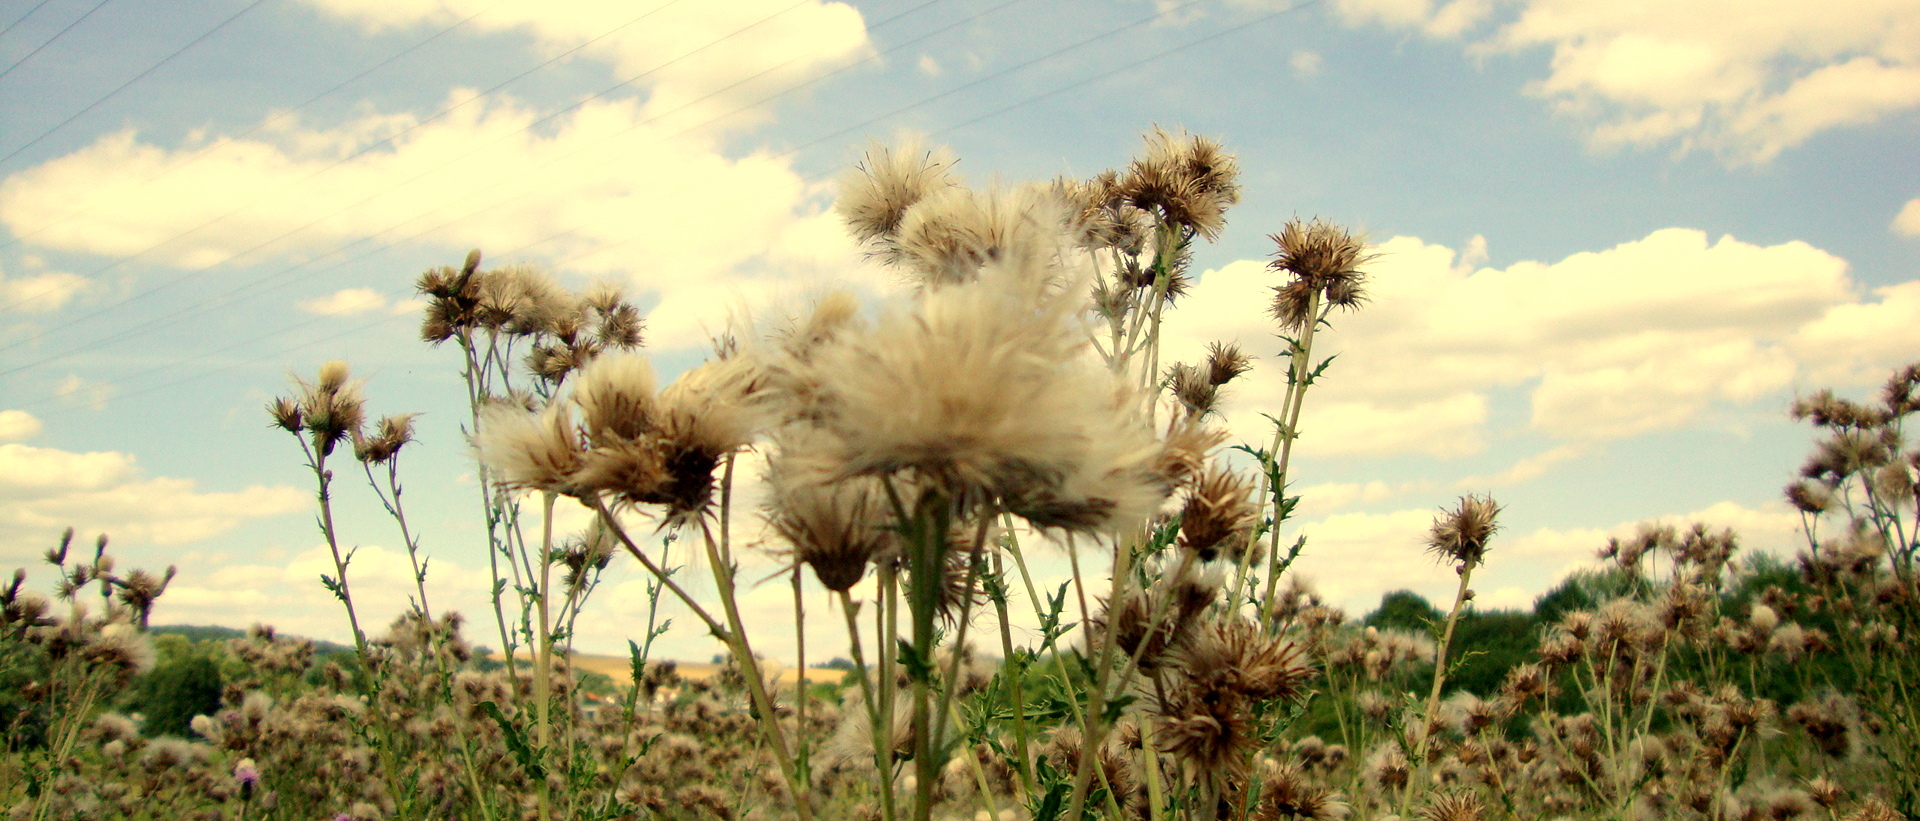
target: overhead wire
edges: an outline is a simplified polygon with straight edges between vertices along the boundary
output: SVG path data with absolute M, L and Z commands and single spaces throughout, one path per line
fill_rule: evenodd
M 267 0 L 255 0 L 211 29 L 170 54 L 56 125 L 0 158 L 1 165 L 38 144 L 45 139 L 111 99 L 190 49 L 216 34 L 249 12 L 263 4 Z
M 362 199 L 318 218 L 301 226 L 282 233 L 228 257 L 217 264 L 225 264 L 258 250 L 287 237 L 372 201 L 385 194 L 397 189 L 400 185 L 422 178 L 445 168 L 488 147 L 483 146 L 432 168 L 373 195 Z M 8 375 L 64 358 L 73 353 L 94 349 L 111 342 L 120 340 L 156 325 L 172 324 L 168 321 L 171 317 L 163 316 L 130 328 L 123 328 L 117 335 L 94 340 L 72 349 L 8 369 L 0 372 L 0 376 Z M 237 291 L 244 291 L 270 280 L 281 278 L 322 259 L 331 256 L 395 230 L 424 216 L 442 210 L 454 202 L 449 202 L 427 212 L 415 216 L 368 236 L 363 237 L 306 262 L 253 282 L 245 284 L 226 294 L 231 294 Z M 668 111 L 654 116 L 618 133 L 621 134 L 629 133 L 636 128 L 682 110 L 689 108 L 761 76 L 795 62 L 799 58 L 794 58 L 739 81 L 682 104 Z M 65 323 L 70 326 L 101 315 L 135 300 L 167 289 L 180 284 L 191 277 L 190 273 L 159 284 L 114 303 Z M 583 151 L 603 145 L 613 138 L 607 139 L 552 159 L 536 167 L 533 171 L 537 171 L 563 159 L 567 159 Z M 930 0 L 900 14 L 875 24 L 870 29 L 874 29 L 901 18 L 932 5 L 937 0 Z M 757 105 L 779 96 L 790 93 L 818 81 L 828 74 L 791 87 L 752 104 Z M 411 240 L 445 227 L 461 219 L 469 218 L 480 212 L 474 212 L 417 233 L 401 241 Z M 683 130 L 673 136 L 676 136 L 738 113 L 748 107 L 742 107 Z M 30 340 L 24 338 L 0 347 L 0 351 L 10 350 L 26 343 Z M 393 247 L 397 242 L 347 261 L 362 259 L 381 250 Z M 479 193 L 495 190 L 511 180 L 490 186 Z M 522 133 L 538 124 L 538 121 L 515 132 L 515 134 Z M 1024 0 L 1010 0 L 994 8 L 996 9 Z M 753 26 L 747 26 L 727 36 L 731 37 L 745 31 Z M 670 64 L 695 52 L 689 52 L 667 62 Z M 344 261 L 320 270 L 330 270 L 344 264 Z M 960 23 L 963 24 L 984 15 L 976 15 Z M 609 93 L 619 86 L 615 86 L 599 93 Z M 848 68 L 844 66 L 830 73 L 837 73 Z M 176 315 L 200 309 L 190 309 L 176 313 Z M 721 41 L 717 40 L 701 48 L 709 47 Z M 667 64 L 663 64 L 648 71 L 655 71 Z M 503 138 L 487 145 L 494 145 L 507 137 Z M 463 197 L 455 200 L 457 202 L 471 195 L 463 195 Z M 624 82 L 630 82 L 643 74 Z M 572 107 L 578 107 L 581 103 L 575 103 Z M 772 18 L 765 18 L 761 22 Z M 927 39 L 923 36 L 920 40 Z
M 72 21 L 53 36 L 29 52 L 4 70 L 0 70 L 0 80 L 20 66 L 63 37 L 112 0 L 102 0 L 78 18 Z
M 1162 50 L 1070 84 L 1033 95 L 932 133 L 946 133 L 973 125 L 1054 96 L 1119 74 L 1315 4 L 1319 0 L 1306 0 Z M 241 360 L 120 395 L 124 397 L 140 395 L 184 384 L 242 366 L 256 363 L 408 318 L 410 314 L 384 316 L 369 322 L 356 324 L 337 334 L 301 342 L 258 357 Z M 318 317 L 295 325 L 279 328 L 269 333 L 231 344 L 224 348 L 180 360 L 163 367 L 172 368 L 228 351 L 255 345 L 263 341 L 324 319 Z M 785 155 L 791 155 L 850 130 L 843 130 L 789 150 Z M 510 256 L 523 248 L 533 247 L 553 239 L 548 237 L 505 252 L 499 256 Z M 908 106 L 853 127 L 857 129 L 916 106 Z M 49 400 L 25 406 L 30 409 L 52 404 Z M 1181 5 L 1162 10 L 1161 15 L 1177 11 Z M 949 95 L 943 94 L 927 98 L 922 103 Z M 1153 18 L 1122 27 L 1132 28 Z M 609 248 L 596 249 L 591 253 L 600 253 Z M 1020 65 L 1031 65 L 1039 60 L 1032 60 Z M 1057 51 L 1064 52 L 1076 46 L 1070 46 Z
M 41 0 L 24 14 L 7 25 L 4 29 L 0 29 L 0 37 L 4 37 L 8 33 L 35 13 L 41 8 L 48 4 L 52 0 Z
M 184 167 L 231 143 L 242 139 L 294 116 L 320 100 L 332 95 L 465 25 L 512 0 L 501 0 L 453 23 L 391 55 L 375 64 L 292 107 L 278 112 L 242 132 L 223 136 L 168 164 L 159 171 L 141 180 L 134 188 L 139 189 Z M 23 234 L 13 236 L 0 244 L 0 249 L 4 249 L 92 211 L 101 201 L 96 200 Z M 29 301 L 36 297 L 29 297 L 14 304 Z
M 446 107 L 379 140 L 371 142 L 303 177 L 266 193 L 214 218 L 148 246 L 140 251 L 121 257 L 89 273 L 88 278 L 97 276 L 245 211 L 253 206 L 340 167 L 382 146 L 391 144 L 400 137 L 460 109 L 534 73 L 669 6 L 677 4 L 682 0 L 669 1 L 629 21 L 459 102 Z M 41 293 L 18 300 L 8 306 L 0 307 L 0 312 L 4 312 L 58 289 L 44 289 Z M 75 321 L 81 321 L 117 307 L 117 303 Z M 812 0 L 799 0 L 791 8 Z M 1 351 L 14 346 L 0 346 Z

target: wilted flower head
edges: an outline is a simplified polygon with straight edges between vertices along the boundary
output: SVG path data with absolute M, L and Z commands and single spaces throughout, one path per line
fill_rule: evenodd
M 1251 817 L 1255 821 L 1340 821 L 1348 816 L 1351 808 L 1325 787 L 1315 783 L 1300 763 L 1291 762 L 1283 763 L 1264 758 L 1261 762 L 1261 784 L 1258 802 Z
M 897 234 L 908 210 L 930 195 L 955 185 L 949 172 L 956 161 L 945 148 L 927 148 L 911 138 L 893 146 L 873 144 L 858 164 L 841 178 L 839 197 L 835 206 L 857 240 L 864 242 L 884 242 Z
M 1235 344 L 1217 341 L 1209 344 L 1206 367 L 1208 381 L 1215 386 L 1224 385 L 1251 370 L 1253 365 L 1252 359 Z
M 1236 618 L 1221 618 L 1201 623 L 1176 649 L 1172 659 L 1187 686 L 1210 692 L 1232 691 L 1255 701 L 1299 696 L 1315 671 L 1307 662 L 1303 648 L 1295 642 L 1266 632 L 1250 621 Z
M 1442 793 L 1430 801 L 1420 812 L 1418 818 L 1422 821 L 1481 821 L 1485 816 L 1485 806 L 1478 794 L 1469 790 L 1455 790 Z
M 84 651 L 85 657 L 96 664 L 115 669 L 123 680 L 151 671 L 156 660 L 156 652 L 149 638 L 134 625 L 123 623 L 112 623 L 101 628 Z
M 418 414 L 407 413 L 383 417 L 377 424 L 371 436 L 354 433 L 355 456 L 361 461 L 373 464 L 384 464 L 392 460 L 405 445 L 413 441 L 413 420 Z
M 1168 368 L 1164 383 L 1169 392 L 1191 416 L 1204 416 L 1217 413 L 1221 394 L 1219 384 L 1212 381 L 1208 370 L 1184 363 L 1176 363 Z
M 1428 539 L 1429 549 L 1443 559 L 1457 562 L 1463 567 L 1476 565 L 1482 562 L 1489 540 L 1498 529 L 1496 518 L 1500 508 L 1491 497 L 1469 495 L 1462 498 L 1458 507 L 1436 519 Z
M 1253 483 L 1250 478 L 1217 461 L 1196 479 L 1188 492 L 1181 516 L 1180 546 L 1195 551 L 1202 561 L 1211 560 L 1224 551 L 1237 564 L 1251 544 L 1253 529 L 1259 519 L 1259 509 L 1253 500 Z
M 533 412 L 500 404 L 487 405 L 480 413 L 479 430 L 473 441 L 480 460 L 492 473 L 492 480 L 502 487 L 512 489 L 532 489 L 567 494 L 575 492 L 575 474 L 582 466 L 584 444 L 575 428 L 568 405 L 553 403 L 540 412 Z
M 1276 296 L 1270 311 L 1283 328 L 1298 334 L 1318 319 L 1314 305 L 1353 308 L 1365 299 L 1364 287 L 1366 275 L 1360 268 L 1374 258 L 1367 252 L 1365 240 L 1341 226 L 1317 219 L 1309 223 L 1294 219 L 1286 224 L 1281 233 L 1271 236 L 1277 247 L 1269 268 L 1290 275 L 1287 283 L 1275 287 Z
M 1043 270 L 1066 249 L 1065 238 L 1068 222 L 1067 207 L 1052 190 L 1034 187 L 985 192 L 954 186 L 937 191 L 907 211 L 892 242 L 890 259 L 907 267 L 922 285 L 935 287 L 971 281 L 990 263 L 1028 272 Z
M 1226 209 L 1239 201 L 1237 160 L 1216 142 L 1207 138 L 1183 133 L 1175 134 L 1156 127 L 1146 135 L 1146 152 L 1132 162 L 1117 184 L 1131 205 L 1159 216 L 1168 223 L 1182 227 L 1208 239 L 1215 239 L 1224 227 Z
M 1158 448 L 1139 413 L 1144 403 L 1130 401 L 1119 378 L 1086 355 L 1084 330 L 1076 318 L 1078 289 L 1060 290 L 1044 282 L 1045 272 L 993 266 L 976 281 L 925 293 L 912 308 L 883 315 L 875 326 L 844 334 L 814 353 L 807 380 L 819 390 L 821 425 L 831 436 L 845 475 L 886 475 L 906 470 L 949 497 L 967 504 L 992 499 L 1016 500 L 1041 518 L 1070 504 L 1133 511 L 1133 484 L 1157 483 Z M 1105 492 L 1107 496 L 1074 498 L 1076 490 Z M 1076 519 L 1103 527 L 1111 516 Z M 1168 488 L 1151 488 L 1163 499 Z
M 340 441 L 352 436 L 357 436 L 364 421 L 364 405 L 359 382 L 348 382 L 349 370 L 345 362 L 334 360 L 323 364 L 315 380 L 310 382 L 295 376 L 296 396 L 277 400 L 268 409 L 276 425 L 291 432 L 305 431 L 309 434 L 315 451 L 322 457 L 329 455 Z
M 868 478 L 834 481 L 830 472 L 810 464 L 800 444 L 791 442 L 770 460 L 768 483 L 771 489 L 768 518 L 775 532 L 790 545 L 795 560 L 810 567 L 827 590 L 845 592 L 861 580 L 869 564 L 897 550 L 898 535 L 878 481 Z

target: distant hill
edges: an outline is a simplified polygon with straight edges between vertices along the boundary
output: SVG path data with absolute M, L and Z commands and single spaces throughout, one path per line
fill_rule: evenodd
M 193 641 L 220 641 L 247 637 L 247 631 L 228 627 L 205 625 L 157 625 L 149 628 L 149 632 L 158 635 L 178 635 Z M 318 655 L 328 655 L 354 652 L 352 647 L 322 640 L 313 640 Z
M 151 633 L 159 635 L 178 635 L 194 641 L 220 641 L 246 637 L 247 631 L 228 627 L 207 625 L 160 625 L 149 628 Z M 622 656 L 606 656 L 576 653 L 573 661 L 577 669 L 609 675 L 616 683 L 627 683 L 630 674 L 628 657 Z M 715 674 L 719 668 L 717 664 L 694 662 L 678 662 L 677 669 L 684 678 L 705 679 Z M 845 674 L 843 670 L 815 668 L 806 673 L 811 682 L 839 682 Z M 353 653 L 353 647 L 314 639 L 317 653 L 323 656 L 338 653 Z M 782 670 L 780 678 L 785 684 L 798 680 L 798 671 L 789 668 Z M 496 652 L 489 656 L 497 660 L 501 656 Z

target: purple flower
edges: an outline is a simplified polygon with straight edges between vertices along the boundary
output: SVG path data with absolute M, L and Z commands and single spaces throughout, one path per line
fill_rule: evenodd
M 235 766 L 233 775 L 242 786 L 250 788 L 259 782 L 261 775 L 254 761 L 250 758 L 243 758 Z

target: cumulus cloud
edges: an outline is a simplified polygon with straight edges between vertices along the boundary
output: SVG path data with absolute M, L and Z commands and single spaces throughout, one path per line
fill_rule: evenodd
M 13 313 L 47 313 L 59 310 L 91 285 L 91 280 L 72 273 L 56 271 L 43 271 L 22 276 L 10 276 L 0 271 L 0 309 Z
M 382 311 L 394 314 L 410 313 L 420 308 L 422 304 L 419 300 L 396 300 L 378 291 L 368 288 L 350 288 L 340 290 L 325 296 L 300 300 L 295 303 L 296 308 L 307 313 L 326 316 L 353 316 Z
M 156 622 L 246 627 L 251 622 L 265 623 L 291 634 L 350 642 L 350 631 L 340 602 L 319 583 L 320 575 L 337 576 L 330 550 L 324 544 L 310 547 L 281 561 L 254 563 L 221 554 L 185 564 L 156 609 Z M 376 636 L 417 598 L 412 566 L 404 550 L 368 544 L 354 549 L 347 576 L 363 629 Z M 481 620 L 490 587 L 488 570 L 471 570 L 446 557 L 429 553 L 427 591 L 434 613 L 457 609 L 471 616 L 466 636 L 476 643 L 487 643 L 487 623 Z
M 1491 475 L 1465 477 L 1455 482 L 1456 487 L 1465 490 L 1485 489 L 1521 483 L 1542 476 L 1555 466 L 1587 455 L 1592 449 L 1588 443 L 1571 443 L 1557 446 L 1520 459 L 1508 467 Z
M 1324 61 L 1320 53 L 1309 50 L 1295 50 L 1289 58 L 1289 63 L 1298 78 L 1310 78 L 1318 75 L 1322 72 Z
M 66 527 L 111 534 L 117 542 L 179 546 L 222 534 L 249 518 L 275 516 L 303 509 L 309 502 L 305 494 L 291 487 L 251 487 L 236 491 L 204 491 L 189 479 L 145 476 L 131 455 L 110 451 L 78 453 L 13 443 L 0 444 L 0 554 L 19 562 L 51 544 Z M 0 414 L 0 422 L 31 432 L 38 425 L 24 423 L 10 411 Z
M 1489 480 L 1492 485 L 1535 476 L 1594 442 L 1695 424 L 1711 408 L 1771 401 L 1796 386 L 1873 384 L 1920 346 L 1920 281 L 1861 293 L 1842 259 L 1801 242 L 1762 246 L 1684 229 L 1665 229 L 1603 251 L 1576 254 L 1554 263 L 1528 261 L 1476 270 L 1450 248 L 1400 236 L 1378 245 L 1368 304 L 1356 313 L 1339 315 L 1315 343 L 1315 355 L 1340 355 L 1308 397 L 1299 451 L 1316 456 L 1420 453 L 1445 458 L 1476 454 L 1486 447 L 1489 404 L 1496 391 L 1522 391 L 1529 397 L 1532 429 L 1566 442 Z M 1206 273 L 1166 324 L 1169 359 L 1197 359 L 1207 342 L 1223 338 L 1261 356 L 1275 352 L 1270 321 L 1258 307 L 1268 303 L 1276 276 L 1257 261 L 1240 261 Z M 1237 435 L 1263 442 L 1271 432 L 1260 412 L 1275 412 L 1285 389 L 1282 360 L 1267 355 L 1253 373 L 1234 384 L 1226 414 Z
M 30 439 L 38 435 L 43 428 L 42 422 L 28 412 L 19 410 L 0 410 L 0 442 L 10 442 Z
M 582 0 L 503 5 L 485 0 L 306 0 L 310 5 L 375 31 L 426 24 L 444 26 L 484 11 L 467 24 L 471 31 L 530 35 L 539 50 L 552 57 L 580 47 L 580 55 L 608 62 L 619 77 L 632 78 L 651 92 L 649 107 L 654 112 L 673 111 L 713 94 L 686 113 L 695 120 L 719 114 L 867 54 L 872 49 L 861 13 L 850 4 L 835 2 L 787 2 L 783 0 L 732 0 L 722 3 L 611 3 Z M 743 125 L 755 119 L 750 115 L 735 122 Z
M 1908 0 L 1865 0 L 1834 5 L 1792 0 L 1704 0 L 1677 4 L 1642 0 L 1522 0 L 1497 6 L 1489 0 L 1336 0 L 1335 16 L 1347 23 L 1413 30 L 1434 38 L 1458 38 L 1476 55 L 1552 52 L 1547 75 L 1528 84 L 1527 91 L 1591 125 L 1590 140 L 1597 149 L 1675 143 L 1680 149 L 1707 148 L 1737 164 L 1767 161 L 1827 130 L 1870 124 L 1920 104 L 1920 30 Z
M 86 380 L 75 374 L 70 374 L 55 386 L 55 397 L 71 405 L 86 407 L 96 410 L 104 409 L 108 401 L 117 390 L 111 383 Z
M 1908 201 L 1896 216 L 1892 224 L 1892 230 L 1901 235 L 1911 237 L 1920 236 L 1920 197 Z
M 584 106 L 549 131 L 519 131 L 534 121 L 536 113 L 504 102 L 469 107 L 406 134 L 389 150 L 372 151 L 321 174 L 337 160 L 415 120 L 411 115 L 374 115 L 330 129 L 280 123 L 151 183 L 136 196 L 130 187 L 195 149 L 148 145 L 130 131 L 109 135 L 80 150 L 0 182 L 0 219 L 19 234 L 32 229 L 56 203 L 99 196 L 97 207 L 36 234 L 35 242 L 64 250 L 109 255 L 132 253 L 259 199 L 265 199 L 153 253 L 185 268 L 217 265 L 259 244 L 260 238 L 295 233 L 264 252 L 295 259 L 395 227 L 418 232 L 466 215 L 420 237 L 455 259 L 468 248 L 527 248 L 576 272 L 626 277 L 640 294 L 657 294 L 669 301 L 685 289 L 748 289 L 753 277 L 775 278 L 770 262 L 855 271 L 859 254 L 837 221 L 816 204 L 826 190 L 808 184 L 783 160 L 756 154 L 732 160 L 698 135 L 676 135 L 647 123 L 641 105 L 629 101 Z M 302 306 L 309 311 L 339 313 L 375 309 L 379 294 L 351 289 Z M 654 343 L 698 344 L 705 338 L 655 336 Z M 690 321 L 683 312 L 655 318 Z

